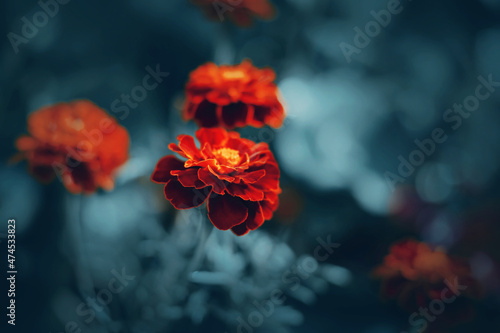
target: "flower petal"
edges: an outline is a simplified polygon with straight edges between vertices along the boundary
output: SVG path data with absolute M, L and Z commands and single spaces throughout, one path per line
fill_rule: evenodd
M 228 173 L 234 171 L 234 168 L 230 167 L 222 166 L 218 166 L 218 170 L 221 172 L 216 172 L 212 166 L 208 165 L 207 167 L 210 172 L 215 176 L 221 180 L 229 182 L 231 182 L 235 181 L 236 178 L 223 173 Z
M 248 10 L 265 19 L 269 19 L 273 18 L 275 14 L 275 10 L 271 3 L 270 3 L 266 1 L 246 1 L 245 4 Z
M 236 24 L 242 27 L 248 27 L 252 25 L 252 18 L 249 13 L 248 11 L 241 9 L 236 9 L 229 18 Z
M 266 175 L 266 171 L 263 169 L 255 171 L 244 173 L 243 173 L 236 178 L 240 178 L 244 183 L 251 184 L 258 182 L 260 180 Z
M 246 121 L 248 112 L 248 108 L 246 104 L 240 102 L 234 103 L 227 105 L 222 108 L 222 120 L 225 126 L 230 129 L 237 127 L 243 127 L 246 125 Z
M 191 97 L 191 102 L 185 104 L 183 111 L 183 116 L 184 120 L 188 120 L 193 119 L 196 111 L 199 105 L 199 104 L 194 103 L 193 100 L 194 98 Z
M 42 182 L 47 183 L 51 181 L 55 178 L 56 174 L 53 167 L 48 165 L 31 165 L 30 168 L 31 172 L 36 178 Z
M 158 162 L 154 171 L 151 178 L 152 181 L 158 183 L 166 183 L 171 179 L 175 177 L 171 175 L 171 170 L 184 170 L 184 162 L 183 162 L 172 155 L 169 155 L 164 157 Z
M 242 154 L 250 152 L 250 149 L 255 143 L 250 140 L 242 138 L 240 138 L 230 137 L 225 145 L 228 148 L 234 149 L 239 151 L 241 155 Z
M 248 207 L 249 212 L 246 222 L 245 220 L 246 225 L 250 230 L 254 230 L 258 228 L 263 224 L 265 220 L 262 209 L 260 203 L 251 203 Z
M 285 115 L 283 107 L 278 101 L 276 104 L 271 107 L 269 106 L 254 106 L 254 114 L 252 124 L 253 126 L 260 127 L 266 124 L 274 128 L 278 128 L 282 126 L 284 119 Z
M 217 145 L 215 146 L 223 145 L 227 142 L 228 136 L 228 132 L 221 128 L 202 128 L 196 131 L 196 136 L 200 143 L 203 148 L 207 142 L 211 145 Z
M 179 140 L 179 148 L 186 154 L 187 158 L 192 159 L 197 159 L 201 158 L 199 149 L 196 146 L 196 144 L 193 137 L 188 135 L 180 135 L 176 138 Z
M 198 189 L 191 187 L 184 187 L 179 181 L 175 179 L 171 179 L 166 183 L 164 190 L 166 199 L 170 201 L 173 206 L 177 209 L 188 209 L 199 206 L 204 203 L 210 194 L 212 189 L 206 188 L 202 189 Z
M 18 138 L 15 143 L 17 149 L 21 151 L 26 151 L 33 150 L 38 147 L 38 141 L 31 137 L 25 135 Z
M 246 223 L 247 222 L 244 222 L 240 224 L 231 228 L 231 230 L 234 234 L 238 236 L 242 236 L 246 234 L 250 231 L 247 226 Z
M 218 120 L 216 116 L 216 111 L 217 105 L 205 100 L 199 104 L 194 116 L 196 121 L 200 127 L 216 127 L 218 124 Z
M 251 185 L 230 183 L 226 185 L 227 192 L 233 196 L 237 196 L 241 198 L 246 201 L 260 201 L 264 199 L 264 194 L 262 190 L 257 189 Z
M 189 158 L 188 157 L 183 150 L 179 148 L 177 144 L 173 143 L 170 143 L 168 146 L 169 149 L 175 153 L 176 153 L 185 158 Z
M 208 217 L 216 228 L 223 230 L 227 230 L 245 221 L 248 215 L 248 210 L 241 199 L 228 195 L 217 195 L 210 198 L 208 202 Z
M 201 154 L 203 159 L 214 159 L 214 155 L 211 144 L 207 142 L 206 141 L 203 145 L 202 143 L 202 149 L 201 147 L 200 152 Z
M 274 128 L 278 128 L 282 126 L 285 118 L 286 116 L 285 111 L 283 105 L 279 102 L 277 102 L 271 110 L 271 111 L 268 117 L 268 125 Z
M 171 173 L 172 175 L 177 176 L 178 181 L 184 186 L 187 187 L 194 187 L 198 189 L 200 189 L 206 187 L 207 185 L 200 180 L 199 180 L 198 176 L 198 172 L 199 168 L 189 168 L 185 170 L 180 170 L 172 171 Z
M 218 194 L 224 194 L 225 190 L 225 183 L 214 175 L 208 170 L 204 168 L 200 168 L 198 171 L 198 177 L 202 182 L 208 186 L 212 186 L 213 187 L 213 191 Z
M 262 208 L 262 212 L 265 219 L 266 220 L 272 219 L 273 213 L 277 208 L 278 206 L 278 202 L 272 203 L 266 200 L 260 202 L 260 204 Z
M 265 175 L 258 180 L 254 185 L 258 189 L 270 191 L 279 190 L 279 185 L 280 171 L 277 165 L 269 163 L 264 165 Z

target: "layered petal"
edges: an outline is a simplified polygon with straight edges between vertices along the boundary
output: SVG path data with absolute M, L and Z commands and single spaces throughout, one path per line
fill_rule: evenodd
M 196 189 L 200 189 L 206 187 L 207 185 L 198 177 L 198 173 L 199 169 L 195 168 L 189 168 L 185 170 L 180 170 L 172 171 L 172 175 L 177 177 L 178 180 L 183 186 L 188 187 L 195 187 Z
M 215 227 L 222 230 L 227 230 L 245 221 L 248 215 L 248 208 L 244 204 L 242 200 L 229 195 L 217 195 L 209 199 L 208 206 L 208 217 Z
M 196 160 L 200 158 L 200 153 L 197 147 L 193 137 L 188 135 L 182 135 L 178 136 L 179 143 L 178 147 L 184 152 L 186 158 L 190 159 L 194 159 Z
M 442 298 L 442 292 L 451 286 L 447 283 L 456 280 L 458 284 L 468 286 L 460 294 L 465 298 L 475 298 L 480 294 L 478 284 L 473 277 L 469 266 L 459 259 L 451 257 L 439 248 L 433 248 L 426 244 L 412 240 L 405 240 L 393 245 L 383 263 L 373 271 L 373 276 L 382 280 L 381 288 L 384 296 L 397 299 L 401 306 L 409 311 L 414 311 L 418 308 L 426 306 L 430 301 Z
M 240 65 L 226 65 L 218 66 L 212 63 L 205 64 L 199 67 L 191 73 L 190 78 L 186 86 L 186 100 L 183 110 L 183 118 L 187 120 L 194 119 L 201 127 L 224 127 L 230 129 L 237 127 L 253 126 L 260 127 L 267 125 L 277 128 L 281 126 L 285 117 L 285 112 L 277 86 L 274 82 L 275 78 L 274 71 L 269 68 L 259 69 L 253 66 L 250 61 L 244 60 Z
M 184 187 L 179 181 L 175 179 L 170 179 L 165 186 L 164 191 L 166 199 L 170 201 L 173 206 L 177 209 L 188 209 L 192 208 L 197 207 L 204 203 L 208 197 L 210 195 L 211 191 L 207 189 L 198 189 L 191 187 Z
M 225 145 L 229 137 L 228 132 L 221 128 L 201 128 L 196 132 L 196 136 L 202 146 L 206 144 L 210 146 L 220 146 Z
M 217 177 L 211 172 L 208 170 L 204 168 L 200 168 L 197 172 L 198 172 L 198 179 L 203 182 L 206 186 L 212 186 L 214 192 L 218 194 L 224 194 L 224 193 L 226 186 L 225 182 Z
M 263 211 L 260 203 L 251 203 L 249 206 L 249 214 L 246 221 L 245 222 L 248 229 L 253 230 L 257 229 L 258 228 L 264 223 L 265 219 Z
M 218 228 L 224 230 L 230 230 L 237 235 L 243 235 L 260 227 L 267 220 L 271 219 L 278 206 L 278 195 L 281 191 L 279 184 L 279 168 L 267 144 L 257 144 L 253 141 L 242 138 L 235 132 L 228 132 L 221 128 L 202 128 L 195 133 L 202 149 L 200 150 L 192 137 L 184 135 L 179 136 L 179 145 L 172 144 L 168 147 L 187 159 L 185 163 L 170 155 L 161 159 L 152 177 L 153 181 L 166 181 L 165 192 L 166 197 L 177 209 L 186 209 L 199 206 L 208 199 L 208 215 L 211 222 Z
M 242 236 L 248 233 L 250 230 L 247 226 L 246 222 L 244 222 L 231 228 L 231 230 L 234 234 L 238 236 Z
M 240 102 L 236 102 L 222 107 L 221 117 L 221 121 L 224 125 L 224 127 L 231 129 L 237 127 L 244 127 L 247 123 L 247 119 L 249 106 L 246 104 Z
M 160 183 L 166 183 L 171 179 L 176 176 L 171 175 L 171 171 L 178 170 L 184 170 L 184 162 L 181 161 L 174 156 L 170 155 L 164 157 L 158 162 L 154 171 L 151 178 L 153 182 Z
M 251 185 L 245 184 L 237 184 L 231 183 L 226 186 L 228 193 L 234 196 L 237 196 L 244 200 L 249 201 L 260 201 L 264 200 L 264 193 Z
M 114 176 L 118 169 L 128 160 L 128 150 L 130 143 L 128 132 L 116 122 L 116 120 L 90 101 L 84 100 L 79 100 L 67 103 L 61 103 L 44 107 L 34 112 L 29 115 L 27 124 L 29 135 L 21 136 L 15 143 L 20 152 L 15 159 L 27 159 L 30 172 L 38 179 L 45 182 L 53 179 L 57 175 L 69 192 L 77 194 L 83 192 L 89 194 L 95 192 L 99 187 L 110 191 L 114 186 Z

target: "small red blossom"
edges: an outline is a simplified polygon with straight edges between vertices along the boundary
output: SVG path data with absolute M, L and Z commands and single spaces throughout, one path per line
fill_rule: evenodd
M 244 60 L 240 65 L 226 65 L 218 66 L 213 63 L 208 63 L 199 67 L 190 74 L 190 79 L 186 86 L 186 102 L 183 109 L 183 116 L 185 120 L 194 119 L 200 127 L 224 127 L 230 129 L 247 126 L 262 127 L 266 125 L 276 128 L 282 126 L 285 116 L 284 107 L 280 101 L 278 89 L 274 82 L 276 73 L 270 68 L 259 69 L 253 66 L 249 60 Z
M 67 190 L 72 193 L 93 193 L 100 187 L 110 191 L 114 186 L 113 176 L 118 168 L 128 160 L 129 137 L 128 132 L 103 110 L 88 100 L 79 100 L 68 103 L 61 103 L 41 108 L 29 115 L 27 123 L 29 135 L 21 136 L 16 142 L 16 146 L 20 152 L 15 159 L 27 159 L 29 168 L 32 174 L 41 181 L 48 182 L 59 176 Z
M 272 19 L 275 15 L 275 10 L 272 4 L 267 0 L 192 0 L 193 3 L 200 6 L 207 16 L 213 20 L 225 21 L 226 16 L 238 26 L 245 27 L 252 25 L 254 17 L 267 20 Z
M 243 138 L 236 132 L 229 132 L 220 128 L 201 128 L 195 133 L 200 145 L 198 149 L 193 136 L 183 135 L 178 136 L 179 144 L 170 144 L 169 148 L 187 160 L 183 161 L 172 155 L 165 156 L 158 162 L 155 170 L 152 175 L 152 182 L 165 184 L 164 191 L 166 197 L 176 209 L 187 209 L 199 206 L 208 200 L 208 217 L 215 227 L 222 230 L 232 230 L 236 235 L 240 236 L 258 228 L 267 220 L 271 219 L 278 206 L 278 195 L 281 191 L 279 184 L 280 171 L 273 155 L 266 143 L 257 143 Z
M 395 244 L 391 247 L 390 252 L 384 259 L 384 263 L 374 270 L 373 275 L 382 280 L 382 294 L 389 298 L 397 299 L 402 307 L 409 311 L 415 311 L 419 308 L 428 308 L 430 303 L 434 300 L 446 301 L 446 313 L 440 323 L 457 321 L 457 316 L 464 320 L 472 315 L 472 307 L 469 299 L 478 297 L 480 294 L 478 282 L 472 277 L 469 265 L 455 258 L 450 257 L 443 250 L 430 248 L 427 244 L 411 240 L 407 240 Z

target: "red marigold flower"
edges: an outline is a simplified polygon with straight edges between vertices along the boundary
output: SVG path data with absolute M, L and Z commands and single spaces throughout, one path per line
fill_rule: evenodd
M 463 319 L 472 314 L 472 308 L 466 300 L 480 295 L 478 281 L 472 277 L 469 265 L 455 258 L 450 257 L 440 249 L 433 249 L 426 244 L 412 240 L 406 240 L 395 244 L 391 247 L 390 252 L 385 258 L 383 264 L 374 270 L 374 276 L 382 280 L 382 292 L 386 297 L 397 299 L 402 307 L 411 312 L 420 307 L 428 308 L 430 303 L 434 300 L 448 301 L 446 311 L 449 318 L 456 318 L 458 312 Z M 456 296 L 460 296 L 460 301 L 455 301 Z M 454 299 L 452 307 L 451 304 L 450 299 Z
M 152 181 L 165 184 L 164 190 L 166 198 L 176 209 L 188 209 L 199 206 L 207 200 L 208 216 L 210 220 L 216 228 L 223 230 L 231 229 L 233 233 L 240 236 L 258 228 L 267 220 L 271 219 L 278 206 L 278 195 L 281 191 L 279 184 L 280 170 L 274 157 L 266 143 L 257 143 L 243 138 L 236 132 L 229 132 L 220 128 L 201 128 L 195 133 L 201 148 L 196 147 L 194 137 L 187 135 L 178 136 L 179 144 L 170 144 L 168 148 L 188 160 L 182 161 L 172 155 L 164 156 L 158 163 L 152 175 Z
M 263 19 L 272 19 L 275 15 L 275 10 L 272 4 L 267 0 L 192 0 L 192 2 L 200 6 L 211 19 L 223 21 L 226 15 L 236 24 L 242 27 L 249 27 L 253 22 L 253 17 L 257 17 Z
M 15 143 L 20 152 L 18 158 L 27 159 L 30 171 L 39 181 L 50 182 L 57 174 L 69 192 L 77 194 L 81 192 L 92 193 L 100 187 L 110 191 L 114 186 L 113 176 L 117 168 L 126 162 L 128 158 L 129 138 L 128 132 L 103 110 L 88 100 L 81 100 L 68 103 L 61 103 L 41 108 L 28 116 L 28 131 L 30 135 L 21 136 Z
M 270 68 L 261 69 L 255 68 L 249 60 L 245 60 L 239 65 L 226 65 L 218 66 L 213 63 L 208 63 L 199 67 L 190 74 L 190 79 L 186 86 L 186 102 L 182 112 L 185 120 L 193 119 L 202 127 L 224 127 L 230 129 L 247 126 L 262 127 L 267 124 L 272 127 L 277 128 L 281 126 L 285 117 L 284 107 L 280 101 L 278 89 L 274 82 L 276 73 Z

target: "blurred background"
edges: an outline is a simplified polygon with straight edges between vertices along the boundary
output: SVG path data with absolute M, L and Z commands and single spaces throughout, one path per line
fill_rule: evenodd
M 381 300 L 378 282 L 370 277 L 396 240 L 412 238 L 440 247 L 468 262 L 485 295 L 474 302 L 475 315 L 471 321 L 450 328 L 450 332 L 500 331 L 500 112 L 500 86 L 483 82 L 500 82 L 500 0 L 429 1 L 404 1 L 383 25 L 370 23 L 394 1 L 364 0 L 272 0 L 277 10 L 274 21 L 258 21 L 245 30 L 227 21 L 209 21 L 199 8 L 186 0 L 70 1 L 64 4 L 29 38 L 22 37 L 23 17 L 31 21 L 42 6 L 33 1 L 4 1 L 0 3 L 2 38 L 0 45 L 0 159 L 0 247 L 6 258 L 7 218 L 16 218 L 17 310 L 15 332 L 230 332 L 360 332 L 365 333 L 418 332 L 408 321 L 409 314 L 393 303 Z M 243 237 L 215 230 L 206 218 L 204 208 L 178 212 L 163 198 L 162 187 L 148 180 L 159 157 L 169 154 L 167 146 L 179 133 L 193 134 L 197 126 L 181 121 L 180 110 L 189 73 L 204 62 L 238 63 L 247 57 L 258 67 L 269 66 L 277 72 L 277 82 L 287 106 L 288 116 L 282 129 L 241 129 L 245 137 L 269 143 L 282 169 L 280 209 L 263 227 Z M 46 186 L 39 183 L 26 171 L 26 163 L 8 164 L 8 159 L 15 154 L 14 140 L 26 131 L 27 114 L 45 105 L 82 98 L 91 100 L 114 115 L 131 134 L 131 158 L 117 178 L 116 190 L 83 197 L 70 195 L 57 180 Z M 170 74 L 147 97 L 126 113 L 113 111 L 113 103 L 141 83 L 149 66 Z M 420 148 L 414 141 L 430 139 L 437 128 L 448 138 L 429 154 L 413 153 Z M 451 114 L 454 105 L 472 101 L 480 84 L 489 95 L 470 111 Z M 84 297 L 79 289 L 89 283 L 100 301 Z M 329 241 L 336 247 L 322 248 L 328 255 L 319 260 L 315 250 Z M 401 168 L 402 158 L 415 166 Z M 280 291 L 280 302 L 268 302 Z M 2 258 L 1 271 L 4 277 L 7 263 Z M 12 42 L 12 32 L 23 38 Z

